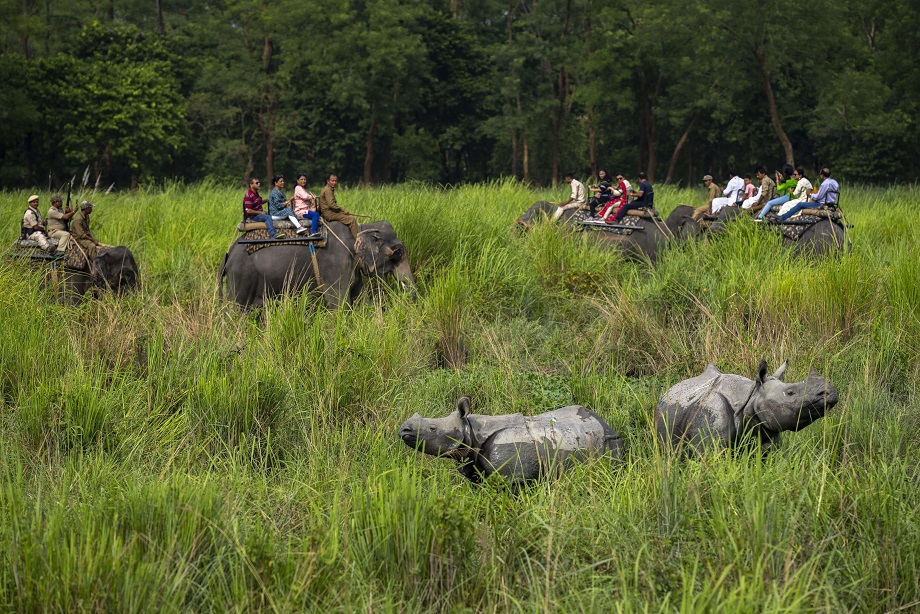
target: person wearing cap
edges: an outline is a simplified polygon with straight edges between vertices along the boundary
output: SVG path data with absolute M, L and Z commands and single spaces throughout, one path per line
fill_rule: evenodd
M 97 254 L 98 250 L 102 245 L 91 233 L 89 225 L 89 218 L 94 206 L 90 201 L 83 201 L 71 221 L 71 233 L 73 239 L 84 252 L 90 261 L 94 260 Z
M 705 186 L 708 190 L 708 201 L 707 205 L 696 208 L 692 217 L 695 219 L 699 219 L 703 214 L 711 214 L 712 210 L 712 204 L 714 199 L 720 197 L 722 190 L 713 180 L 712 176 L 707 174 L 703 176 L 702 180 Z
M 49 238 L 58 240 L 56 254 L 64 254 L 69 246 L 71 239 L 71 234 L 68 230 L 69 221 L 75 212 L 69 208 L 65 211 L 63 208 L 63 198 L 58 194 L 54 194 L 51 198 L 51 208 L 49 208 L 47 215 L 47 230 Z
M 28 207 L 23 216 L 22 227 L 22 236 L 28 240 L 34 241 L 38 244 L 40 248 L 47 251 L 50 247 L 41 215 L 39 211 L 39 195 L 31 195 L 28 200 Z

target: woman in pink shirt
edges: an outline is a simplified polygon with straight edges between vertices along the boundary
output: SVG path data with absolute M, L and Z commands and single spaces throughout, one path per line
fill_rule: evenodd
M 294 212 L 297 216 L 311 221 L 311 233 L 310 237 L 314 237 L 318 236 L 319 218 L 319 214 L 316 210 L 316 196 L 306 190 L 307 177 L 303 172 L 297 175 L 297 184 L 294 189 L 293 206 Z

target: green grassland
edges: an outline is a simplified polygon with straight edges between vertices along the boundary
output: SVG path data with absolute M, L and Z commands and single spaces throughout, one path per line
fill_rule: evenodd
M 550 195 L 507 182 L 442 190 L 420 185 L 342 190 L 339 199 L 349 209 L 391 221 L 407 246 L 420 289 L 416 300 L 385 284 L 373 284 L 358 305 L 332 313 L 308 295 L 271 303 L 263 312 L 246 314 L 217 298 L 215 269 L 234 236 L 242 192 L 209 184 L 95 197 L 94 229 L 103 242 L 131 246 L 142 270 L 143 290 L 122 299 L 107 296 L 68 308 L 52 301 L 38 274 L 8 261 L 0 262 L 0 395 L 0 609 L 15 611 L 484 611 L 881 612 L 920 609 L 920 367 L 920 193 L 916 188 L 844 189 L 854 248 L 852 255 L 818 262 L 794 257 L 775 236 L 742 219 L 723 238 L 671 248 L 654 268 L 599 249 L 589 239 L 542 224 L 522 238 L 509 232 L 515 218 L 536 200 Z M 473 487 L 447 461 L 421 457 L 396 438 L 397 426 L 411 414 L 447 415 L 459 394 L 471 394 L 477 413 L 536 413 L 575 402 L 594 409 L 619 431 L 628 449 L 624 463 L 594 461 L 516 494 L 498 482 Z M 812 365 L 834 382 L 842 401 L 826 418 L 785 440 L 765 461 L 755 451 L 677 460 L 656 445 L 651 420 L 654 403 L 672 383 L 700 372 L 708 362 L 751 376 L 761 356 L 776 365 L 789 358 L 789 379 L 802 379 Z M 27 194 L 5 193 L 0 206 L 12 242 Z M 664 215 L 679 202 L 700 202 L 703 194 L 660 188 L 657 197 Z

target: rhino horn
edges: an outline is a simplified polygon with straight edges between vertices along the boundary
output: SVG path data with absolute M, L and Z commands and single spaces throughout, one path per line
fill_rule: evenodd
M 777 379 L 782 379 L 788 365 L 788 359 L 774 372 L 773 376 Z
M 457 404 L 457 410 L 460 414 L 461 417 L 465 417 L 469 415 L 471 411 L 471 398 L 467 395 L 463 395 L 458 399 Z

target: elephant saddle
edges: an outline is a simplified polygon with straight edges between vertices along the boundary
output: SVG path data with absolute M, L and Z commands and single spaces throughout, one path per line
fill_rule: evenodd
M 275 247 L 295 245 L 313 245 L 318 248 L 326 248 L 327 240 L 325 229 L 321 230 L 323 237 L 319 240 L 309 240 L 305 238 L 292 238 L 288 239 L 272 240 L 266 229 L 247 230 L 239 239 L 245 241 L 259 241 L 252 243 L 246 244 L 246 250 L 248 255 L 267 247 Z

